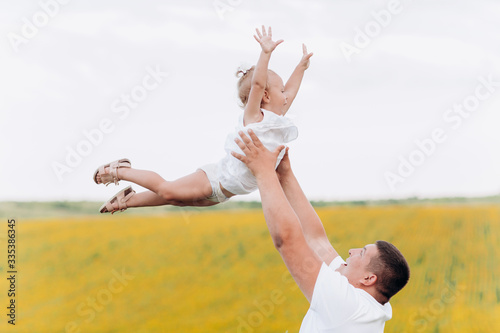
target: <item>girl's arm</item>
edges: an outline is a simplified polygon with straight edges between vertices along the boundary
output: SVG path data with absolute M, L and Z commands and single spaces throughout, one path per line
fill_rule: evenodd
M 312 57 L 313 53 L 307 53 L 307 49 L 304 43 L 303 46 L 303 56 L 299 63 L 290 77 L 285 86 L 285 92 L 287 96 L 287 103 L 285 106 L 285 113 L 287 112 L 296 96 L 300 87 L 304 74 L 305 70 L 309 67 L 310 61 L 309 59 Z
M 260 107 L 267 81 L 267 76 L 268 66 L 272 51 L 276 48 L 276 46 L 283 42 L 283 40 L 279 40 L 275 42 L 272 39 L 272 31 L 270 26 L 267 33 L 264 26 L 262 26 L 262 35 L 257 28 L 256 30 L 258 37 L 254 35 L 254 37 L 261 46 L 262 50 L 253 74 L 249 96 L 244 112 L 244 125 L 246 125 L 261 121 L 262 117 Z

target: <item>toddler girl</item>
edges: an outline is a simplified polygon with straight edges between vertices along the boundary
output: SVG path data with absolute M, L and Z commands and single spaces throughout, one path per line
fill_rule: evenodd
M 231 151 L 243 153 L 234 141 L 238 136 L 237 132 L 251 129 L 268 149 L 273 150 L 297 138 L 298 132 L 291 120 L 285 116 L 298 91 L 305 71 L 309 65 L 309 60 L 312 55 L 303 44 L 303 57 L 285 85 L 279 75 L 267 68 L 271 54 L 283 40 L 273 41 L 271 27 L 267 31 L 262 25 L 262 33 L 256 28 L 257 36 L 253 35 L 262 48 L 257 64 L 246 71 L 238 71 L 237 75 L 241 75 L 238 84 L 238 92 L 244 111 L 234 132 L 228 135 L 225 144 L 226 156 L 217 163 L 203 166 L 194 173 L 173 181 L 167 181 L 155 172 L 151 171 L 132 169 L 129 159 L 122 159 L 101 166 L 94 172 L 94 182 L 108 184 L 113 182 L 117 185 L 119 180 L 127 180 L 150 190 L 138 194 L 129 186 L 118 193 L 101 206 L 100 213 L 122 211 L 130 207 L 139 207 L 164 205 L 187 206 L 209 206 L 224 202 L 234 195 L 248 194 L 257 189 L 256 179 L 244 164 L 231 155 Z M 277 168 L 285 152 L 284 148 L 277 159 Z

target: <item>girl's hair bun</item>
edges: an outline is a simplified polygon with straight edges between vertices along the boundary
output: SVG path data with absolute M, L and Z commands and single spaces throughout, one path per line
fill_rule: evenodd
M 241 102 L 241 106 L 243 109 L 248 100 L 249 95 L 251 86 L 251 82 L 252 74 L 256 66 L 247 67 L 240 66 L 236 72 L 236 76 L 238 79 L 237 86 L 238 92 L 238 96 Z
M 241 66 L 237 69 L 236 73 L 236 77 L 241 79 L 242 78 L 244 77 L 250 72 L 254 69 L 254 66 L 253 66 L 249 68 Z

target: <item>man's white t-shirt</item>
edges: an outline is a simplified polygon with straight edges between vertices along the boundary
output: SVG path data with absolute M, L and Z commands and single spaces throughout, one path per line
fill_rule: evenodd
M 346 262 L 338 255 L 330 264 L 329 266 L 323 263 L 316 281 L 309 310 L 303 320 L 299 333 L 334 333 L 338 332 L 347 333 L 372 333 L 383 332 L 386 321 L 392 318 L 392 309 L 389 303 L 382 305 L 378 302 L 368 293 L 361 289 L 356 288 L 349 283 L 346 277 L 335 270 Z

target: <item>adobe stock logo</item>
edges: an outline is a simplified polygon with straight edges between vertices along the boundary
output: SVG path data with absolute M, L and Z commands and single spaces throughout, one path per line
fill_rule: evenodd
M 12 32 L 7 32 L 7 37 L 12 48 L 17 53 L 21 45 L 26 44 L 32 39 L 37 36 L 40 30 L 48 25 L 53 18 L 59 14 L 62 5 L 67 5 L 71 0 L 46 0 L 44 1 L 39 1 L 40 10 L 36 11 L 31 17 L 31 20 L 24 16 L 21 20 L 23 23 L 20 29 L 20 34 Z
M 236 7 L 240 6 L 243 1 L 244 0 L 214 0 L 213 2 L 213 6 L 215 11 L 221 20 L 224 20 L 224 17 L 228 11 L 230 13 L 234 11 Z
M 391 191 L 395 191 L 397 185 L 403 183 L 411 176 L 432 156 L 438 151 L 439 145 L 446 141 L 451 130 L 458 130 L 462 125 L 464 120 L 470 118 L 472 114 L 478 110 L 482 103 L 491 98 L 500 86 L 500 81 L 494 81 L 493 74 L 491 74 L 486 78 L 482 76 L 477 79 L 478 83 L 473 93 L 467 96 L 460 102 L 455 104 L 450 108 L 445 111 L 442 117 L 444 122 L 450 127 L 447 131 L 444 127 L 437 127 L 433 129 L 428 137 L 414 141 L 416 148 L 414 149 L 405 156 L 398 155 L 399 163 L 395 171 L 388 171 L 384 173 L 385 180 Z
M 111 272 L 113 276 L 109 280 L 105 288 L 101 288 L 96 292 L 87 297 L 85 301 L 78 304 L 76 308 L 76 312 L 81 318 L 66 323 L 64 333 L 79 333 L 86 332 L 81 327 L 89 324 L 96 318 L 97 314 L 102 312 L 106 307 L 110 303 L 113 301 L 114 297 L 123 292 L 124 290 L 135 277 L 135 276 L 127 273 L 123 267 L 120 272 L 114 269 Z
M 410 316 L 410 327 L 413 328 L 412 332 L 427 332 L 431 329 L 431 325 L 437 322 L 443 314 L 447 307 L 451 307 L 458 299 L 462 298 L 463 294 L 466 290 L 464 286 L 457 286 L 456 282 L 445 281 L 445 285 L 436 298 L 435 298 L 424 307 L 420 307 L 417 311 Z
M 358 25 L 354 28 L 355 34 L 351 43 L 343 41 L 339 44 L 339 47 L 347 62 L 347 63 L 351 63 L 353 56 L 361 53 L 361 51 L 367 48 L 392 22 L 394 17 L 401 14 L 405 8 L 403 4 L 400 0 L 390 0 L 387 4 L 385 9 L 382 9 L 378 11 L 372 11 L 370 14 L 372 19 L 365 23 L 361 29 Z
M 84 159 L 92 153 L 96 147 L 100 146 L 104 141 L 115 129 L 117 124 L 130 116 L 132 110 L 137 109 L 147 98 L 156 89 L 164 82 L 169 73 L 162 71 L 158 64 L 155 68 L 150 66 L 146 67 L 146 74 L 141 81 L 141 83 L 137 84 L 127 93 L 123 93 L 111 103 L 110 109 L 111 113 L 99 120 L 98 124 L 94 128 L 81 130 L 84 138 L 80 139 L 75 145 L 66 145 L 66 155 L 64 159 L 51 162 L 52 171 L 61 183 L 64 175 L 72 173 L 76 168 L 80 166 Z

